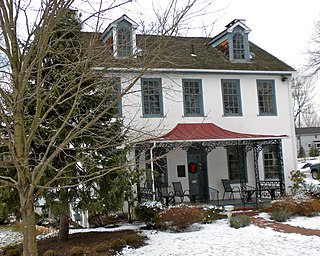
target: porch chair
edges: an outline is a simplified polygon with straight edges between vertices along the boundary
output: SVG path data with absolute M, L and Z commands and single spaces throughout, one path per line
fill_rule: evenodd
M 180 197 L 181 204 L 184 200 L 184 197 L 188 196 L 191 200 L 191 197 L 190 190 L 183 190 L 182 187 L 181 182 L 172 182 L 173 187 L 174 191 L 174 195 L 178 197 Z
M 258 192 L 257 188 L 246 184 L 244 181 L 241 181 L 240 183 L 241 195 L 241 199 L 244 205 L 244 207 L 246 202 L 250 202 L 252 201 L 252 197 L 255 192 L 256 200 L 257 203 Z
M 239 193 L 240 199 L 241 197 L 241 192 L 239 187 L 237 186 L 232 187 L 230 181 L 231 180 L 225 179 L 221 179 L 224 189 L 223 199 L 223 201 L 226 193 L 230 193 L 230 200 L 232 196 L 234 201 L 235 197 L 234 199 L 234 193 Z
M 168 188 L 169 187 L 167 187 L 163 185 L 161 186 L 159 186 L 158 191 L 158 195 L 161 202 L 164 203 L 164 200 L 167 207 L 171 201 L 174 206 L 175 204 L 175 196 L 173 192 L 171 190 L 169 193 Z

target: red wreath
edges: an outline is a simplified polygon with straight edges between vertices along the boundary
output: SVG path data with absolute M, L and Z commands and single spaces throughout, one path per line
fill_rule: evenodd
M 197 167 L 196 163 L 192 162 L 190 164 L 189 162 L 188 168 L 189 172 L 193 174 L 195 174 L 197 171 Z

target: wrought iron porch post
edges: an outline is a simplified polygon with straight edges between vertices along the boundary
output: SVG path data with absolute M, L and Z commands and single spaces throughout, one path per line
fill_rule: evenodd
M 285 183 L 284 170 L 283 157 L 282 146 L 282 142 L 279 138 L 277 141 L 276 139 L 277 150 L 276 152 L 279 163 L 279 169 L 280 187 L 280 191 L 281 195 L 284 195 L 285 193 Z

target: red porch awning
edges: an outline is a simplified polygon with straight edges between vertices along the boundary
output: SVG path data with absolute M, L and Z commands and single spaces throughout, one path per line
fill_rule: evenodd
M 212 123 L 179 123 L 169 132 L 159 137 L 154 138 L 147 141 L 159 142 L 188 141 L 211 141 L 234 140 L 255 140 L 276 139 L 287 138 L 289 135 L 277 135 L 255 134 L 241 133 L 228 130 L 222 128 Z

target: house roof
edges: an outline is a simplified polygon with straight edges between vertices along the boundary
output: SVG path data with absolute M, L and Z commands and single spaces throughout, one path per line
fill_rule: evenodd
M 228 130 L 220 127 L 212 123 L 179 123 L 169 132 L 159 137 L 148 140 L 150 142 L 165 142 L 202 141 L 212 141 L 235 140 L 257 140 L 276 139 L 289 137 L 286 135 L 277 135 L 255 134 L 241 133 Z
M 295 130 L 297 135 L 303 135 L 303 134 L 307 135 L 307 134 L 309 135 L 320 134 L 320 127 L 303 127 L 301 128 L 296 128 Z
M 181 69 L 192 72 L 200 72 L 213 70 L 216 72 L 247 72 L 276 73 L 290 75 L 296 70 L 291 67 L 274 56 L 270 54 L 251 42 L 250 43 L 250 51 L 251 59 L 247 62 L 236 62 L 230 61 L 229 57 L 225 55 L 217 49 L 207 44 L 210 38 L 200 37 L 178 37 L 168 36 L 144 35 L 138 34 L 136 38 L 137 46 L 137 54 L 135 58 L 124 59 L 118 58 L 111 59 L 112 55 L 112 45 L 96 40 L 95 47 L 97 57 L 102 59 L 103 66 L 106 68 L 124 68 L 129 70 L 133 68 L 140 68 L 157 69 L 173 71 Z M 89 43 L 91 39 L 97 39 L 101 38 L 101 34 L 86 32 L 82 32 L 82 41 Z M 109 56 L 108 61 L 104 61 L 106 55 Z M 98 65 L 100 61 L 96 61 Z
M 155 68 L 180 69 L 192 69 L 227 70 L 233 70 L 238 71 L 243 70 L 250 71 L 288 71 L 288 73 L 292 73 L 294 69 L 277 58 L 250 42 L 250 51 L 251 59 L 247 62 L 236 62 L 230 61 L 229 57 L 225 55 L 217 49 L 209 45 L 210 38 L 198 37 L 180 37 L 166 36 L 144 35 L 137 35 L 137 48 L 141 50 L 141 55 L 136 59 L 138 60 L 148 56 L 152 60 L 151 67 Z M 153 52 L 153 55 L 148 54 Z

